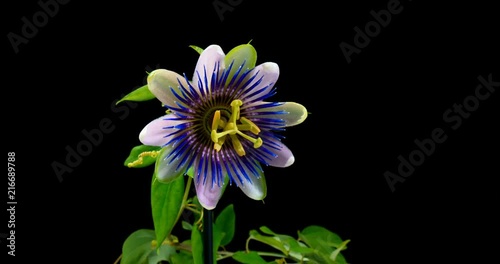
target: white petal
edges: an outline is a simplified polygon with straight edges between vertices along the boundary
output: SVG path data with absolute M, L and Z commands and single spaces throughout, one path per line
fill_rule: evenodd
M 211 210 L 215 208 L 222 195 L 223 186 L 221 182 L 220 187 L 215 181 L 212 185 L 212 175 L 210 171 L 206 176 L 206 180 L 201 174 L 200 176 L 194 175 L 194 183 L 198 199 L 201 205 L 206 209 Z
M 205 82 L 205 74 L 207 81 L 208 85 L 211 85 L 212 75 L 215 71 L 217 77 L 217 68 L 219 71 L 219 77 L 221 72 L 224 68 L 224 61 L 225 55 L 223 51 L 220 46 L 216 45 L 210 45 L 201 53 L 196 66 L 195 71 L 192 78 L 192 83 L 195 88 L 202 89 L 199 86 L 199 81 L 203 82 L 202 83 L 202 87 L 206 90 L 209 88 Z M 201 95 L 200 89 L 198 92 Z
M 188 85 L 184 77 L 172 71 L 167 70 L 163 69 L 158 69 L 151 72 L 148 76 L 147 81 L 149 90 L 165 105 L 168 107 L 177 107 L 178 98 L 173 93 L 181 94 L 181 86 L 178 84 L 181 83 L 184 89 L 188 89 Z
M 241 99 L 247 102 L 251 102 L 255 100 L 264 95 L 268 94 L 272 89 L 276 83 L 278 79 L 280 71 L 279 70 L 279 66 L 275 63 L 271 62 L 267 62 L 261 64 L 257 66 L 248 73 L 247 78 L 251 78 L 252 76 L 256 75 L 252 81 L 246 87 L 250 87 L 260 81 L 260 82 L 247 93 L 247 97 Z M 254 93 L 258 91 L 255 95 Z
M 274 153 L 276 157 L 272 157 L 269 159 L 265 159 L 269 166 L 284 168 L 291 166 L 295 160 L 294 156 L 291 150 L 285 145 L 280 141 L 270 137 L 265 137 L 264 142 L 269 141 L 265 144 L 267 149 Z
M 297 125 L 303 122 L 307 118 L 308 114 L 307 109 L 303 105 L 293 102 L 286 102 L 281 105 L 263 108 L 251 109 L 252 113 L 263 113 L 260 115 L 252 115 L 251 118 L 264 118 L 277 119 L 285 121 L 284 127 L 287 127 Z M 264 101 L 245 106 L 244 110 L 245 109 L 264 104 L 271 104 L 268 102 L 262 102 Z
M 267 192 L 267 188 L 266 181 L 264 175 L 265 174 L 261 174 L 260 177 L 251 177 L 251 182 L 248 181 L 240 182 L 237 179 L 238 185 L 238 186 L 242 191 L 244 193 L 250 198 L 254 199 L 255 200 L 263 200 L 266 196 Z
M 172 114 L 167 115 L 163 116 L 152 121 L 144 127 L 140 133 L 139 138 L 142 144 L 146 145 L 157 146 L 163 146 L 170 141 L 172 137 L 171 134 L 179 130 L 175 126 L 186 122 L 187 121 L 169 120 L 175 116 Z

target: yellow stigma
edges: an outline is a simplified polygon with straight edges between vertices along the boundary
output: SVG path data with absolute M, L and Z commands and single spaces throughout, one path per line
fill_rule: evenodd
M 237 135 L 238 135 L 253 143 L 254 148 L 259 148 L 264 143 L 260 137 L 254 138 L 242 132 L 243 131 L 249 131 L 257 136 L 260 132 L 260 130 L 256 124 L 244 117 L 240 117 L 240 106 L 243 104 L 241 100 L 233 100 L 231 103 L 232 110 L 231 115 L 227 121 L 221 118 L 220 110 L 215 111 L 211 128 L 211 138 L 214 143 L 214 149 L 219 151 L 224 143 L 228 134 L 231 139 L 232 144 L 236 152 L 240 156 L 245 155 L 245 151 Z

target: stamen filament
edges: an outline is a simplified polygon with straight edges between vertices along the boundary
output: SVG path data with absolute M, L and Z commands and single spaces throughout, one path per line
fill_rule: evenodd
M 237 133 L 241 136 L 253 143 L 254 143 L 254 148 L 256 148 L 260 147 L 260 145 L 262 145 L 262 141 L 259 136 L 257 139 L 256 139 L 249 136 L 238 130 L 236 130 L 236 134 Z M 260 140 L 261 144 L 259 145 L 256 147 L 256 144 L 257 146 L 259 140 Z
M 238 100 L 233 100 L 231 103 L 232 110 L 231 121 L 232 122 L 235 124 L 238 119 L 239 121 L 240 117 L 240 109 L 239 107 L 243 104 L 242 101 L 237 99 Z

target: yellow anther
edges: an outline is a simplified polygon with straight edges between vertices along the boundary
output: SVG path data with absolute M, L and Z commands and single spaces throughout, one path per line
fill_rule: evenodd
M 258 135 L 256 134 L 260 133 L 260 129 L 251 121 L 244 117 L 242 117 L 241 116 L 240 121 L 243 125 L 238 126 L 239 129 L 241 130 L 245 130 L 250 131 L 255 134 Z M 241 126 L 242 128 L 239 127 Z
M 234 148 L 239 156 L 244 156 L 246 154 L 244 149 L 241 143 L 237 137 L 236 135 L 230 135 L 233 145 Z
M 212 123 L 212 128 L 211 126 L 212 134 L 212 141 L 213 139 L 213 132 L 216 131 L 219 125 L 220 117 L 220 110 L 216 110 L 218 111 L 215 111 Z
M 214 148 L 216 151 L 220 151 L 220 150 L 222 146 L 222 144 L 216 143 L 214 143 Z

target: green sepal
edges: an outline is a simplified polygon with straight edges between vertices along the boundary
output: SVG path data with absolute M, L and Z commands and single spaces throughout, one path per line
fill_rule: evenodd
M 185 175 L 185 171 L 183 170 L 171 170 L 167 173 L 160 171 L 167 168 L 163 166 L 170 166 L 172 169 L 172 165 L 167 165 L 167 163 L 165 162 L 156 162 L 155 165 L 154 173 L 158 181 L 162 182 L 163 183 L 168 183 L 181 177 Z M 160 160 L 164 161 L 168 156 L 172 154 L 172 152 L 174 149 L 173 145 L 166 145 L 160 149 L 157 159 Z
M 143 101 L 147 101 L 155 98 L 156 97 L 152 94 L 147 85 L 144 85 L 134 90 L 128 94 L 123 97 L 123 98 L 116 102 L 116 104 L 118 104 L 123 101 L 138 101 L 136 102 Z
M 162 148 L 157 146 L 139 145 L 132 148 L 127 158 L 124 163 L 124 165 L 130 168 L 142 168 L 154 164 L 156 160 L 159 150 Z
M 237 46 L 229 51 L 225 57 L 224 61 L 226 69 L 233 63 L 232 67 L 227 78 L 227 84 L 231 81 L 234 75 L 238 70 L 238 69 L 244 62 L 243 68 L 240 73 L 240 74 L 255 67 L 257 59 L 257 53 L 254 47 L 250 44 L 243 44 L 238 46 Z

